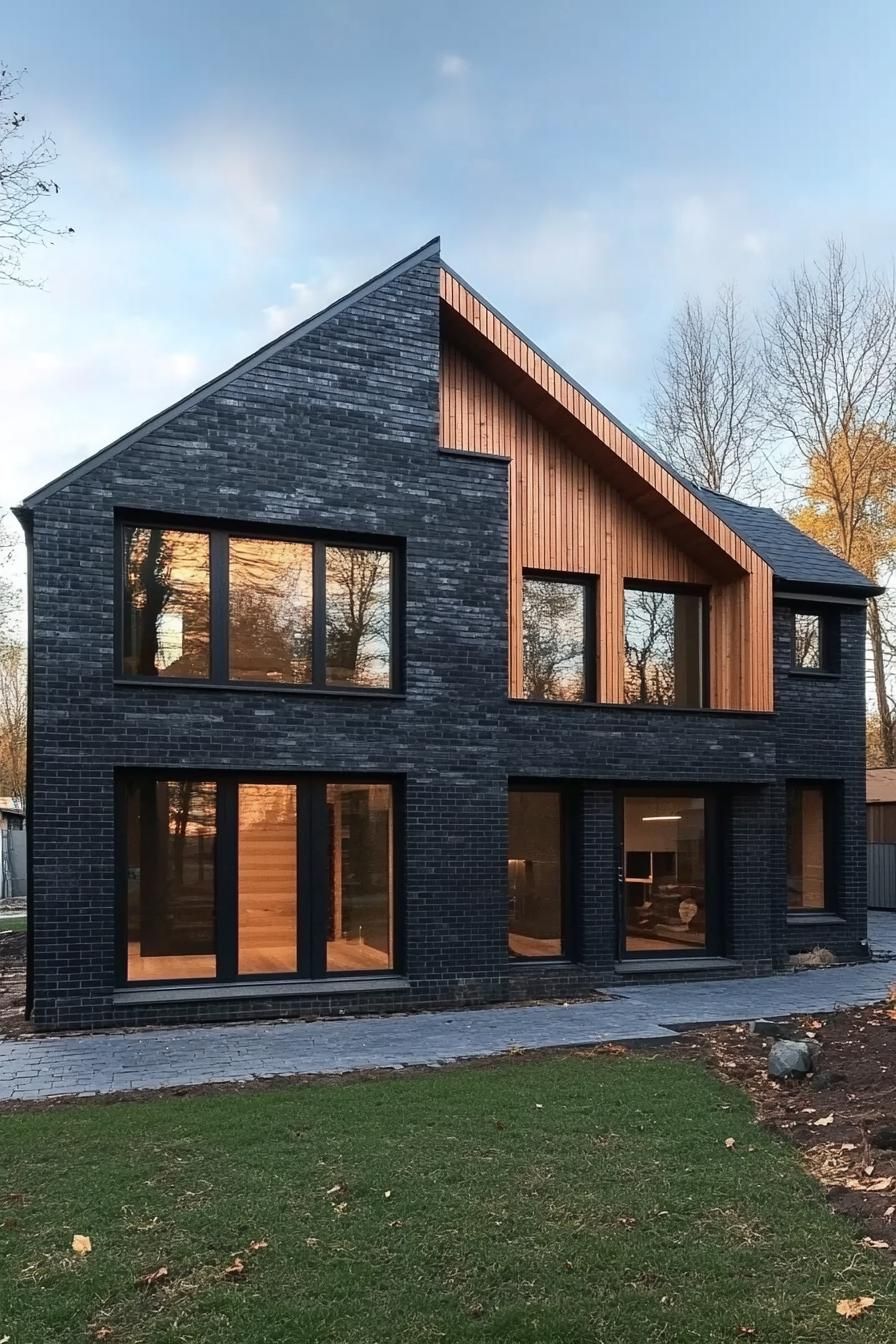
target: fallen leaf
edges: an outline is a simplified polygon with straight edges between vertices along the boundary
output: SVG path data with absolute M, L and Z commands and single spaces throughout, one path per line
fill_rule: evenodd
M 391 1194 L 392 1194 L 391 1190 L 386 1190 L 384 1193 L 384 1198 L 387 1199 L 391 1198 Z
M 308 1236 L 305 1241 L 306 1246 L 313 1248 L 318 1246 L 319 1242 L 317 1238 L 312 1236 Z
M 754 1337 L 756 1333 L 755 1327 L 744 1325 L 737 1326 L 736 1332 L 738 1336 L 745 1337 Z
M 403 1226 L 403 1221 L 399 1219 L 394 1220 L 390 1220 L 388 1224 L 389 1228 L 397 1228 Z
M 79 1234 L 75 1234 L 72 1239 L 71 1248 L 77 1255 L 85 1255 L 92 1251 L 92 1243 L 89 1236 Z
M 239 1256 L 235 1256 L 231 1264 L 224 1269 L 224 1275 L 228 1277 L 237 1277 L 242 1275 L 245 1269 L 245 1265 L 243 1261 Z
M 883 1218 L 888 1220 L 891 1219 L 896 1211 L 896 1205 L 891 1205 L 885 1210 L 883 1214 Z
M 883 1240 L 873 1239 L 869 1237 L 862 1238 L 862 1245 L 875 1249 L 889 1249 L 889 1243 Z
M 327 1196 L 342 1192 L 344 1188 L 339 1182 L 331 1187 L 326 1191 Z
M 735 1148 L 736 1142 L 733 1136 L 725 1139 L 725 1145 L 726 1149 L 731 1149 Z
M 874 1296 L 862 1296 L 854 1299 L 840 1299 L 836 1305 L 836 1313 L 849 1320 L 863 1315 L 874 1306 L 875 1300 Z
M 822 1117 L 812 1123 L 816 1127 L 823 1127 L 833 1125 L 834 1117 L 833 1111 L 826 1116 Z
M 347 1212 L 348 1206 L 346 1202 L 342 1202 L 333 1206 L 334 1213 L 341 1216 Z
M 248 1248 L 249 1252 L 256 1252 L 267 1248 L 269 1243 L 265 1240 L 254 1240 L 249 1243 Z
M 539 1103 L 535 1103 L 535 1108 L 538 1109 L 543 1109 L 543 1104 Z
M 162 1266 L 141 1276 L 136 1281 L 138 1286 L 149 1287 L 153 1287 L 167 1279 L 169 1275 L 168 1267 Z
M 107 1340 L 112 1338 L 113 1334 L 113 1330 L 107 1326 L 100 1327 L 94 1332 L 93 1337 L 96 1340 Z M 0 1344 L 4 1344 L 1 1340 Z

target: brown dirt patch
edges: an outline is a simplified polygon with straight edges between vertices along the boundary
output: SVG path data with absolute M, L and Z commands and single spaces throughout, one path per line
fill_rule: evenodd
M 31 1029 L 24 1017 L 25 993 L 25 955 L 26 937 L 25 930 L 0 932 L 0 1038 L 28 1034 Z
M 701 1055 L 716 1072 L 749 1092 L 762 1125 L 785 1136 L 799 1148 L 805 1167 L 825 1188 L 829 1201 L 839 1211 L 861 1222 L 868 1240 L 891 1253 L 896 1249 L 896 985 L 889 1002 L 825 1015 L 792 1018 L 778 1024 L 783 1035 L 812 1037 L 822 1045 L 816 1073 L 807 1080 L 777 1082 L 767 1077 L 767 1056 L 772 1040 L 752 1033 L 749 1025 L 730 1025 L 693 1032 L 670 1047 L 676 1052 Z

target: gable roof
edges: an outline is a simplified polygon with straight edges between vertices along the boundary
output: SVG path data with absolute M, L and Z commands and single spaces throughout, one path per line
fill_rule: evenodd
M 776 580 L 786 585 L 848 588 L 866 597 L 879 593 L 884 590 L 869 580 L 859 571 L 799 529 L 782 515 L 769 508 L 745 504 L 729 496 L 694 486 L 710 508 L 719 515 L 765 559 L 772 569 Z
M 441 269 L 441 295 L 443 302 L 443 328 L 450 339 L 464 350 L 536 418 L 557 433 L 645 515 L 686 550 L 720 573 L 764 575 L 770 583 L 769 569 L 763 557 L 703 499 L 694 485 L 627 429 L 581 386 L 443 262 Z
M 61 489 L 123 451 L 143 437 L 222 389 L 239 376 L 252 370 L 265 360 L 343 312 L 426 259 L 440 255 L 440 238 L 436 236 L 421 247 L 268 343 L 170 406 L 64 472 L 24 499 L 22 508 L 30 508 L 41 503 Z

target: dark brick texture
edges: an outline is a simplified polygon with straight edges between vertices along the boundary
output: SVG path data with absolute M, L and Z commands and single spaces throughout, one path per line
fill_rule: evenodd
M 35 506 L 33 525 L 33 835 L 34 1019 L 42 1028 L 370 1011 L 577 992 L 613 979 L 615 955 L 615 786 L 626 783 L 719 785 L 724 810 L 725 951 L 751 970 L 767 970 L 793 948 L 822 943 L 853 951 L 864 936 L 863 611 L 844 608 L 842 674 L 832 679 L 788 676 L 789 630 L 783 611 L 777 626 L 777 713 L 769 715 L 525 704 L 507 701 L 507 468 L 504 462 L 438 451 L 438 259 L 429 257 Z M 312 994 L 143 1006 L 115 1003 L 114 776 L 128 767 L 263 771 L 363 771 L 402 778 L 404 801 L 404 990 Z M 127 509 L 403 538 L 406 560 L 406 695 L 390 697 L 116 684 L 113 673 L 114 511 Z M 578 782 L 576 965 L 511 969 L 506 952 L 506 794 L 510 776 Z M 833 780 L 843 795 L 837 926 L 795 927 L 785 913 L 783 780 Z

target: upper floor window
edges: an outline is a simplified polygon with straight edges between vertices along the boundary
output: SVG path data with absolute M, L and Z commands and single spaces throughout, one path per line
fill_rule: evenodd
M 792 637 L 791 662 L 794 670 L 813 672 L 839 672 L 839 623 L 836 611 L 826 611 L 821 608 L 795 608 L 792 613 Z
M 394 590 L 396 557 L 391 548 L 154 525 L 126 524 L 122 530 L 121 671 L 127 677 L 205 680 L 217 684 L 253 684 L 388 690 L 397 685 Z
M 626 582 L 624 604 L 625 702 L 682 707 L 703 707 L 706 703 L 706 599 L 704 593 L 690 589 L 651 585 L 639 582 Z
M 589 580 L 577 581 L 526 573 L 523 578 L 522 622 L 524 696 L 530 699 L 560 701 L 580 701 L 594 698 L 594 653 L 593 586 Z

